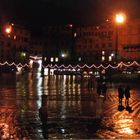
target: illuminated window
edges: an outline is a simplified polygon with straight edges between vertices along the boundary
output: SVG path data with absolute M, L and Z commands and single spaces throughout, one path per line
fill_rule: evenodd
M 50 59 L 51 62 L 54 62 L 54 58 L 52 56 Z
M 59 60 L 57 56 L 55 59 L 55 62 L 58 62 Z
M 81 57 L 80 58 L 79 56 L 78 61 L 81 61 Z
M 109 56 L 109 61 L 112 61 L 112 56 Z
M 105 55 L 105 51 L 102 51 L 102 55 Z
M 14 40 L 16 40 L 16 35 L 14 35 Z
M 74 33 L 74 37 L 78 36 L 77 35 L 77 33 Z
M 102 61 L 105 61 L 105 56 L 102 56 Z

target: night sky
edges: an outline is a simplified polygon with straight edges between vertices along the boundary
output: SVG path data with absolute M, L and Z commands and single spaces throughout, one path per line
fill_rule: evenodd
M 77 24 L 95 24 L 100 22 L 108 18 L 111 18 L 114 13 L 119 10 L 123 11 L 127 14 L 129 18 L 136 18 L 140 17 L 140 0 L 0 0 L 0 20 L 3 21 L 11 21 L 28 26 L 32 30 L 40 30 L 43 26 L 47 25 L 58 24 L 66 24 L 70 23 Z

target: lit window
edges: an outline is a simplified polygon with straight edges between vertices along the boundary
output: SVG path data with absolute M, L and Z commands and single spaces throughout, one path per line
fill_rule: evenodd
M 74 37 L 78 36 L 77 35 L 77 33 L 74 33 Z
M 112 61 L 112 56 L 109 56 L 109 61 Z
M 14 35 L 14 40 L 16 40 L 16 35 Z
M 102 56 L 102 61 L 106 60 L 105 59 L 105 56 Z
M 59 60 L 57 56 L 55 59 L 55 62 L 58 62 Z
M 50 59 L 51 62 L 54 62 L 54 58 L 52 56 Z
M 102 55 L 105 55 L 105 51 L 102 51 Z
M 81 61 L 81 57 L 80 58 L 79 56 L 78 61 Z

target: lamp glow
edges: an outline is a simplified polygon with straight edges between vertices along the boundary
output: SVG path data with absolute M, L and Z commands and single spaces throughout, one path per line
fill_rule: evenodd
M 117 14 L 116 15 L 116 22 L 119 23 L 124 23 L 125 19 L 125 15 L 121 13 Z

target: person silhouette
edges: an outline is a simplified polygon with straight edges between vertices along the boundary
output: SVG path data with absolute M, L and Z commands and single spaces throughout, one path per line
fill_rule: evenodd
M 124 90 L 121 84 L 118 88 L 118 95 L 119 101 L 119 105 L 122 106 L 122 100 L 124 97 Z
M 125 93 L 125 105 L 128 106 L 129 106 L 129 102 L 130 94 L 130 88 L 128 84 L 125 88 L 124 95 Z

